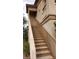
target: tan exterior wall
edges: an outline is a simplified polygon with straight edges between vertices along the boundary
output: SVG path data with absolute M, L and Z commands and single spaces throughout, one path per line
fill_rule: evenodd
M 43 10 L 44 5 L 45 5 L 43 1 L 45 0 L 42 0 L 38 6 L 37 9 L 37 14 L 36 19 L 41 23 L 43 19 L 47 13 L 46 14 L 46 9 L 44 12 Z
M 56 6 L 54 0 L 46 0 L 46 3 L 44 3 L 44 0 L 42 0 L 39 4 L 37 8 L 37 14 L 36 19 L 41 23 L 42 22 L 44 17 L 50 14 L 52 15 L 56 15 Z M 43 9 L 44 7 L 44 11 Z M 45 7 L 45 5 L 46 5 L 46 6 Z
M 55 39 L 55 28 L 54 24 L 55 20 L 49 20 L 48 22 L 43 25 L 43 26 L 48 33 Z
M 55 0 L 47 0 L 47 4 L 48 8 L 47 7 L 48 11 L 48 14 L 51 14 L 56 15 L 56 7 Z

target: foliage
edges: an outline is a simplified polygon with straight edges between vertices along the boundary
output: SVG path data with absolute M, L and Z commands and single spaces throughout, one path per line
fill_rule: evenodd
M 25 41 L 24 39 L 23 44 L 23 53 L 27 56 L 29 56 L 30 52 L 29 51 L 29 45 L 28 41 Z
M 27 21 L 25 17 L 23 17 L 23 53 L 27 56 L 29 55 L 29 49 L 28 36 L 28 27 L 24 27 L 25 24 L 26 26 L 27 22 Z
M 27 18 L 23 17 L 23 25 L 27 23 L 26 19 Z
M 27 21 L 25 17 L 23 17 L 23 40 L 29 41 L 28 40 L 28 27 L 24 27 L 25 24 L 26 26 L 27 22 Z
M 23 40 L 28 41 L 28 29 L 23 29 Z

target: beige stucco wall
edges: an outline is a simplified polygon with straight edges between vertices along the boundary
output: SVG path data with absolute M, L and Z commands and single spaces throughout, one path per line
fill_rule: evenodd
M 56 7 L 55 0 L 47 0 L 47 4 L 48 8 L 47 7 L 48 11 L 48 14 L 51 14 L 56 15 Z
M 44 0 L 42 0 L 39 4 L 37 8 L 37 14 L 36 19 L 41 23 L 42 22 L 44 17 L 47 15 L 51 14 L 52 15 L 56 15 L 56 6 L 54 0 L 46 0 L 46 6 L 44 12 L 43 9 L 45 5 Z
M 55 25 L 54 24 L 55 20 L 50 20 L 43 25 L 43 26 L 48 33 L 55 39 Z
M 43 1 L 45 0 L 42 0 L 38 6 L 37 9 L 37 14 L 36 19 L 41 23 L 46 14 L 47 14 L 45 10 L 43 14 L 43 9 L 44 5 L 45 5 Z

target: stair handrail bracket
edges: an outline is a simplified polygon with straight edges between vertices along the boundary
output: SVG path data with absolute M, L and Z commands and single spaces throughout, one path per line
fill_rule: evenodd
M 30 48 L 30 59 L 36 59 L 36 52 L 34 40 L 32 29 L 30 21 L 30 18 L 29 21 L 29 26 L 28 35 Z

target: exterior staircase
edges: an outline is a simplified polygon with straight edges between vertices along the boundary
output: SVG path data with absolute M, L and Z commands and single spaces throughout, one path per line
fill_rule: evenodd
M 37 26 L 32 26 L 33 35 L 35 44 L 36 50 L 36 59 L 54 59 L 51 54 L 49 49 L 48 48 L 48 47 L 43 37 L 41 32 L 40 31 L 39 27 Z
M 35 59 L 54 59 L 54 57 L 52 56 L 50 51 L 48 47 L 46 42 L 45 41 L 44 36 L 43 38 L 43 33 L 41 31 L 40 25 L 36 19 L 34 17 L 30 16 L 30 21 L 33 35 L 35 48 L 36 52 L 36 58 Z M 33 52 L 34 51 L 31 52 L 29 53 L 32 53 L 31 56 L 32 56 L 31 58 L 31 59 L 33 59 L 32 57 L 34 57 L 33 56 L 33 54 L 32 52 Z M 31 38 L 30 34 L 29 35 Z M 29 32 L 30 32 L 30 31 L 29 30 Z M 31 41 L 30 40 L 30 42 L 31 42 Z M 32 46 L 32 48 L 33 48 L 33 47 Z M 34 53 L 34 55 L 35 55 L 35 54 Z

